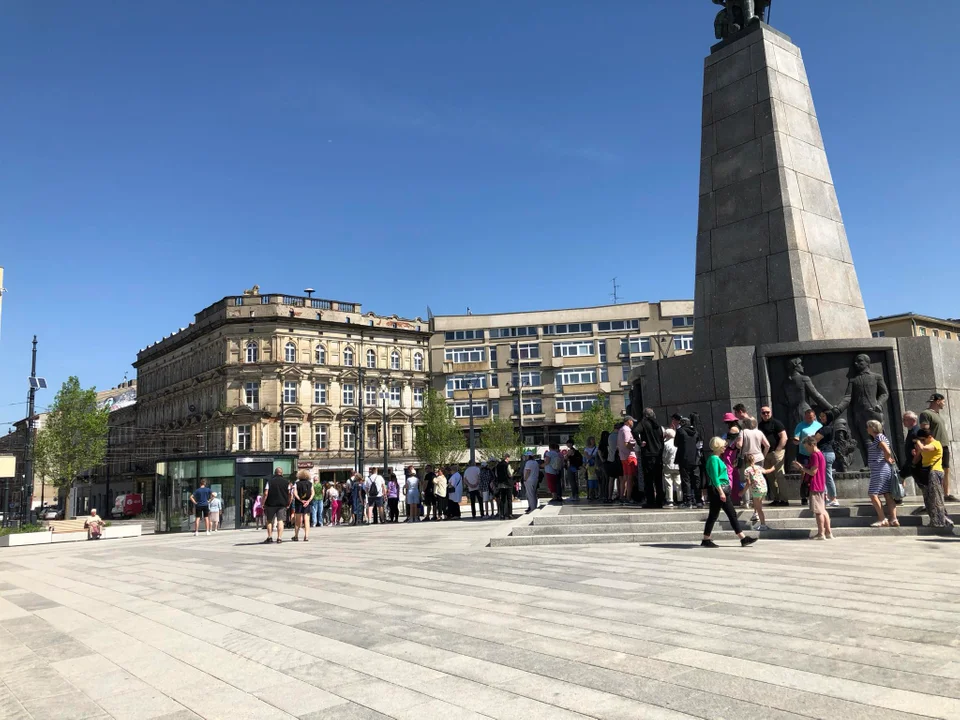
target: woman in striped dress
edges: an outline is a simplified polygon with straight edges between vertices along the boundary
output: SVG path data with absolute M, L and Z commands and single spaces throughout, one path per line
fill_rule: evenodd
M 867 448 L 868 452 L 868 464 L 870 472 L 869 491 L 870 500 L 877 515 L 877 521 L 870 527 L 899 527 L 899 522 L 896 515 L 896 505 L 892 495 L 892 483 L 896 481 L 893 472 L 893 467 L 895 460 L 890 450 L 889 441 L 883 433 L 882 424 L 876 420 L 868 420 L 867 425 L 867 430 L 870 440 Z M 880 501 L 880 495 L 884 496 L 888 518 L 884 516 L 883 508 Z

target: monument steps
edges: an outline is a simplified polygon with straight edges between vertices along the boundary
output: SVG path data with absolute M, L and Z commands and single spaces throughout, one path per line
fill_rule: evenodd
M 638 510 L 634 512 L 623 512 L 615 506 L 610 506 L 610 512 L 601 512 L 602 506 L 574 507 L 560 515 L 533 517 L 531 524 L 515 527 L 510 536 L 491 539 L 490 547 L 510 547 L 548 545 L 630 543 L 651 544 L 672 543 L 695 544 L 700 542 L 707 510 Z M 947 531 L 930 527 L 928 516 L 911 514 L 920 504 L 908 500 L 897 509 L 901 527 L 871 528 L 875 518 L 871 505 L 865 503 L 849 504 L 830 510 L 833 532 L 837 539 L 864 537 L 905 536 L 946 536 Z M 744 531 L 763 540 L 808 540 L 816 535 L 815 521 L 808 508 L 798 506 L 785 508 L 771 508 L 766 511 L 768 531 L 757 531 L 749 521 L 752 511 L 742 510 L 737 513 Z M 722 515 L 714 532 L 714 538 L 720 544 L 734 541 L 728 520 Z M 947 505 L 948 513 L 960 524 L 960 504 Z

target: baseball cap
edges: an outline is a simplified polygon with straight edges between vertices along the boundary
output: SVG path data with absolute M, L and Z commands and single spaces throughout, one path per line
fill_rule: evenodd
M 933 393 L 930 397 L 928 402 L 940 401 L 945 400 L 945 396 L 939 393 Z

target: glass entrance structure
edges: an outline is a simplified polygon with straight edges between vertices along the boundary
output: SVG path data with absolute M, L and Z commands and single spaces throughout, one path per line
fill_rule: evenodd
M 158 461 L 155 480 L 156 532 L 176 532 L 192 530 L 195 513 L 189 498 L 202 479 L 206 479 L 208 485 L 223 502 L 222 528 L 241 528 L 253 523 L 252 508 L 257 495 L 262 493 L 264 484 L 279 467 L 286 479 L 293 479 L 297 466 L 297 454 L 252 454 L 246 455 L 179 457 Z

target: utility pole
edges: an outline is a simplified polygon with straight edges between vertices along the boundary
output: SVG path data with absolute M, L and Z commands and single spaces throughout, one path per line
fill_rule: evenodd
M 37 346 L 37 338 L 34 334 L 32 344 L 32 359 L 28 398 L 28 416 L 27 433 L 25 447 L 25 485 L 24 490 L 21 494 L 21 511 L 20 515 L 21 525 L 26 519 L 26 513 L 32 501 L 34 482 L 34 465 L 33 452 L 34 448 L 35 400 L 36 391 L 40 385 L 36 376 Z M 64 517 L 68 516 L 65 509 Z M 26 499 L 29 491 L 29 501 Z
M 363 477 L 365 456 L 364 455 L 365 433 L 364 410 L 364 395 L 365 391 L 364 378 L 364 369 L 361 364 L 358 371 L 358 392 L 359 414 L 358 425 L 359 423 L 359 437 L 357 438 L 358 448 L 358 471 Z M 362 343 L 361 345 L 361 359 L 362 357 Z
M 469 460 L 471 464 L 475 464 L 475 444 L 474 421 L 474 416 L 473 393 L 475 380 L 472 376 L 469 381 L 468 391 L 470 415 L 469 420 Z
M 387 472 L 388 458 L 387 431 L 388 430 L 387 419 L 387 398 L 386 385 L 381 393 L 383 402 L 382 431 L 383 453 L 383 464 L 382 475 L 386 476 Z

